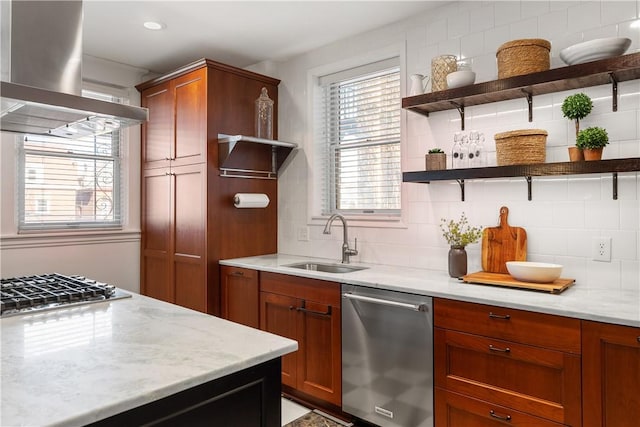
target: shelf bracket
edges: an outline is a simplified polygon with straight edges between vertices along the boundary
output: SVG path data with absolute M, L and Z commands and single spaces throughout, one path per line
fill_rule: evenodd
M 618 174 L 617 172 L 613 172 L 612 177 L 612 181 L 613 189 L 612 187 L 613 200 L 618 200 Z
M 461 120 L 461 130 L 464 131 L 465 129 L 465 110 L 464 105 L 461 105 L 454 102 L 451 102 L 451 104 L 455 106 L 455 107 L 459 113 Z
M 527 182 L 528 201 L 531 201 L 532 199 L 532 177 L 530 176 L 526 176 L 525 178 Z
M 457 181 L 460 187 L 461 191 L 461 201 L 465 201 L 465 184 L 464 179 L 459 179 L 455 180 Z
M 528 105 L 528 121 L 531 122 L 533 121 L 533 106 L 532 102 L 533 98 L 532 93 L 529 92 L 523 89 L 522 90 L 522 91 L 526 96 L 527 101 Z
M 618 97 L 618 82 L 616 78 L 614 73 L 609 73 L 610 80 L 612 84 L 612 111 L 615 112 L 617 111 Z

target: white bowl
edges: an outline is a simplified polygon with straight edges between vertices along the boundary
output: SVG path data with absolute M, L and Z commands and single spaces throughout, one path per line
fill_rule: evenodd
M 460 70 L 447 74 L 446 79 L 448 88 L 455 88 L 470 85 L 474 83 L 476 78 L 475 72 L 468 70 Z
M 631 39 L 627 38 L 621 38 L 614 37 L 610 38 L 604 38 L 596 39 L 573 45 L 564 49 L 560 53 L 560 57 L 566 64 L 571 65 L 579 64 L 617 56 L 624 54 L 631 44 Z
M 513 261 L 507 261 L 506 266 L 508 271 L 515 279 L 526 282 L 549 283 L 554 281 L 559 278 L 562 271 L 563 265 L 537 262 Z

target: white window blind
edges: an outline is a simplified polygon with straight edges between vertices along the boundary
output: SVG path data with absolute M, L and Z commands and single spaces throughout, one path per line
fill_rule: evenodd
M 85 228 L 106 228 L 121 227 L 122 223 L 121 150 L 121 133 L 119 131 L 96 136 L 72 140 L 63 138 L 34 135 L 26 135 L 19 146 L 18 181 L 18 206 L 19 230 L 74 229 Z M 82 95 L 115 102 L 121 100 L 112 96 L 84 90 Z
M 349 214 L 399 214 L 401 205 L 400 109 L 401 105 L 399 68 L 396 60 L 390 60 L 320 78 L 321 92 L 320 125 L 318 138 L 322 168 L 325 172 L 322 201 L 322 214 L 338 212 Z

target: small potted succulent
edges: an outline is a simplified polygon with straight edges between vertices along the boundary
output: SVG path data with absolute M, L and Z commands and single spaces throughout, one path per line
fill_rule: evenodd
M 442 217 L 440 226 L 444 238 L 450 246 L 448 257 L 448 268 L 450 277 L 458 278 L 464 276 L 467 272 L 467 254 L 465 248 L 467 245 L 478 242 L 482 236 L 483 232 L 481 227 L 471 227 L 464 212 L 463 212 L 459 221 L 447 220 Z
M 444 153 L 442 149 L 438 148 L 433 148 L 428 151 L 428 154 L 425 155 L 426 166 L 426 170 L 442 170 L 446 169 L 446 153 Z
M 586 117 L 592 111 L 593 105 L 592 101 L 589 96 L 583 93 L 576 93 L 578 94 L 571 95 L 565 98 L 562 105 L 563 116 L 575 121 L 576 141 L 580 130 L 580 120 Z M 584 160 L 582 151 L 577 145 L 573 147 L 568 147 L 570 160 L 573 161 L 579 161 Z
M 583 150 L 585 160 L 601 160 L 603 148 L 608 144 L 608 135 L 605 129 L 598 127 L 589 127 L 579 132 L 577 137 L 576 144 L 577 147 Z

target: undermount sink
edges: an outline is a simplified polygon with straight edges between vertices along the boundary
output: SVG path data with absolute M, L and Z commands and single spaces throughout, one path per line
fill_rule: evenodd
M 369 267 L 361 267 L 342 264 L 318 263 L 311 263 L 303 262 L 293 264 L 285 265 L 285 267 L 295 268 L 299 269 L 331 273 L 347 273 L 366 269 Z

